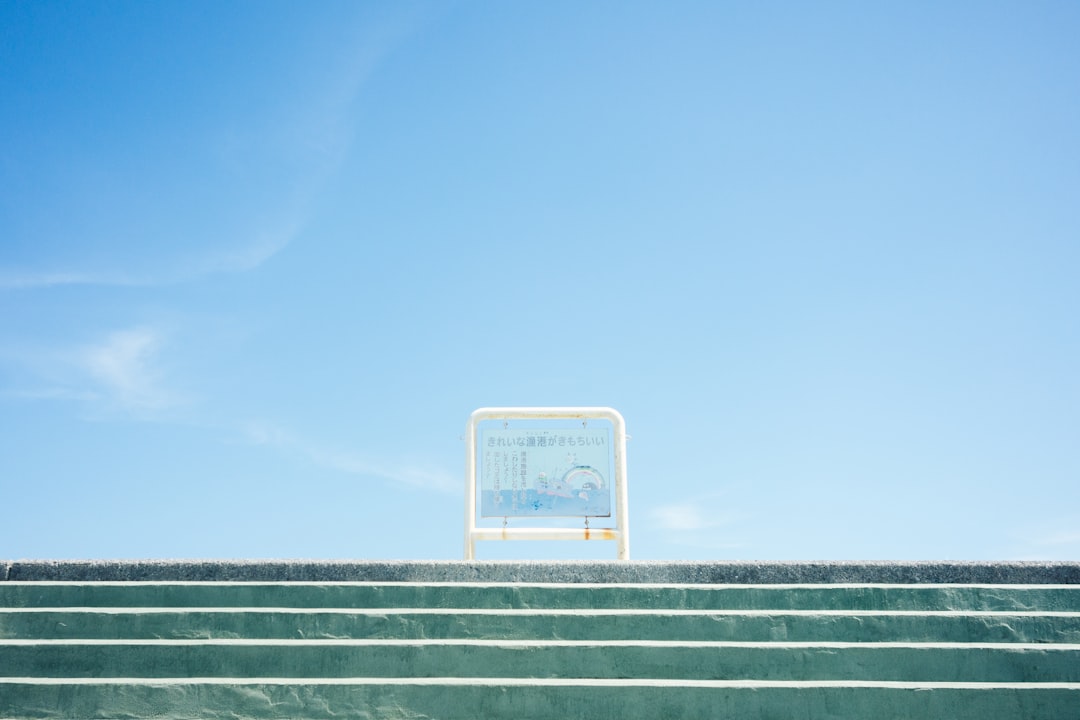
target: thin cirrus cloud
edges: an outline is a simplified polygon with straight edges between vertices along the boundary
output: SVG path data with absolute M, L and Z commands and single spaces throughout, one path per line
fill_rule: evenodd
M 160 329 L 141 326 L 104 333 L 88 343 L 58 347 L 9 344 L 0 351 L 0 367 L 11 372 L 12 383 L 0 390 L 2 397 L 30 401 L 79 402 L 94 414 L 122 413 L 135 417 L 160 417 L 159 412 L 186 403 L 180 394 L 169 388 L 162 358 L 167 338 Z
M 76 354 L 76 363 L 86 374 L 94 387 L 94 395 L 121 409 L 137 412 L 162 410 L 180 404 L 183 400 L 164 385 L 163 373 L 159 365 L 159 354 L 164 341 L 160 332 L 150 328 L 135 328 L 111 333 L 101 342 L 81 348 Z
M 322 80 L 313 100 L 289 105 L 301 109 L 292 114 L 282 112 L 269 124 L 277 130 L 234 151 L 241 166 L 245 157 L 285 159 L 296 162 L 296 172 L 272 186 L 273 217 L 246 217 L 241 220 L 252 239 L 246 243 L 222 243 L 193 257 L 165 257 L 155 270 L 128 268 L 90 270 L 83 268 L 0 268 L 0 291 L 36 290 L 69 286 L 154 287 L 180 284 L 219 274 L 240 273 L 255 270 L 289 246 L 305 227 L 315 198 L 348 158 L 355 132 L 354 115 L 366 82 L 388 56 L 425 21 L 408 13 L 373 24 L 365 23 L 362 31 L 336 61 L 336 71 L 327 73 L 321 65 L 317 76 Z
M 360 455 L 345 453 L 316 453 L 311 456 L 320 465 L 349 474 L 373 476 L 399 484 L 422 489 L 428 489 L 446 493 L 459 493 L 461 483 L 457 478 L 440 469 L 409 464 L 398 464 L 373 461 Z
M 78 272 L 54 272 L 14 271 L 10 270 L 0 273 L 0 290 L 17 290 L 82 285 L 133 286 L 148 285 L 154 284 L 147 279 L 138 279 L 121 275 L 113 275 Z
M 1080 545 L 1080 531 L 1062 531 L 1043 537 L 1038 540 L 1038 544 L 1049 546 L 1074 545 Z
M 375 459 L 356 451 L 329 450 L 297 437 L 293 434 L 277 426 L 260 423 L 251 423 L 244 430 L 246 441 L 256 445 L 263 445 L 298 454 L 320 467 L 337 472 L 389 481 L 399 485 L 451 494 L 459 492 L 461 487 L 460 478 L 440 468 L 422 465 L 412 462 L 397 462 Z
M 717 527 L 725 524 L 725 519 L 721 517 L 715 517 L 707 514 L 700 504 L 687 502 L 662 505 L 654 507 L 651 512 L 652 521 L 657 528 L 665 530 L 680 530 L 684 531 L 701 530 Z
M 299 234 L 302 224 L 298 221 L 292 221 L 281 231 L 273 235 L 267 235 L 246 246 L 214 254 L 209 254 L 200 262 L 196 274 L 249 272 L 258 268 L 286 248 L 295 236 Z
M 211 252 L 191 263 L 181 264 L 181 268 L 170 273 L 140 274 L 122 271 L 114 272 L 33 271 L 0 270 L 0 290 L 16 291 L 71 286 L 151 287 L 179 284 L 196 280 L 209 275 L 248 272 L 256 269 L 286 248 L 299 230 L 299 223 L 291 223 L 285 231 L 273 236 L 264 237 L 246 246 L 218 252 Z
M 1075 518 L 1066 518 L 1063 524 L 1067 524 L 1067 527 L 1050 528 L 1048 531 L 1026 538 L 1026 545 L 1050 553 L 1073 553 L 1080 548 L 1080 531 L 1073 529 L 1076 522 Z

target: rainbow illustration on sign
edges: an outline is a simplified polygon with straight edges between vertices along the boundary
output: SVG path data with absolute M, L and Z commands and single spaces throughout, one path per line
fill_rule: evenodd
M 561 516 L 570 517 L 610 517 L 611 511 L 612 441 L 609 429 L 563 429 L 549 430 L 500 428 L 481 430 L 478 453 L 481 469 L 481 515 L 487 517 Z

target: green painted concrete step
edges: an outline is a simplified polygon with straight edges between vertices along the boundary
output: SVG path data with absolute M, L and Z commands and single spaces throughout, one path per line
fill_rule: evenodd
M 928 681 L 967 682 L 1080 682 L 1080 645 L 1044 644 L 770 642 L 766 643 L 638 641 L 377 640 L 267 641 L 238 640 L 154 641 L 32 641 L 0 640 L 0 677 L 232 677 L 504 677 L 613 678 Z
M 957 564 L 401 563 L 153 563 L 8 563 L 0 571 L 0 718 L 505 718 L 787 718 L 1080 719 L 1080 564 Z
M 153 682 L 0 682 L 0 717 L 45 718 L 156 718 L 220 720 L 307 718 L 313 720 L 435 718 L 446 720 L 540 720 L 587 717 L 597 720 L 656 720 L 666 718 L 830 718 L 834 720 L 903 720 L 935 718 L 954 720 L 1064 720 L 1077 717 L 1080 700 L 1080 684 L 819 683 L 710 681 L 673 683 L 658 681 L 512 681 L 497 679 L 415 681 L 349 680 L 331 682 L 263 679 L 250 682 L 176 679 Z
M 373 583 L 120 582 L 116 583 L 24 582 L 0 582 L 0 608 L 43 607 L 249 607 L 340 608 L 540 608 L 757 609 L 858 610 L 1005 610 L 1080 611 L 1080 585 L 655 585 L 651 584 Z
M 1080 584 L 1080 561 L 883 561 L 748 562 L 740 561 L 450 561 L 292 560 L 177 560 L 160 559 L 129 561 L 92 560 L 74 561 L 0 561 L 0 581 L 166 581 L 417 582 L 534 583 L 541 582 L 743 584 L 871 583 L 912 584 L 935 583 L 972 584 Z
M 867 641 L 1080 643 L 1080 612 L 1065 613 L 958 611 L 756 611 L 527 609 L 523 610 L 417 609 L 352 609 L 348 610 L 235 608 L 231 609 L 166 608 L 0 609 L 0 639 L 123 639 L 262 638 L 271 639 L 358 638 L 436 638 L 621 640 Z

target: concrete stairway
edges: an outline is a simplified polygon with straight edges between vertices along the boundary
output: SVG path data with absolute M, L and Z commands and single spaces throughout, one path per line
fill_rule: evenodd
M 7 565 L 0 587 L 0 717 L 311 718 L 747 718 L 1080 718 L 1080 564 L 931 564 L 427 563 L 337 564 L 301 563 L 23 563 Z

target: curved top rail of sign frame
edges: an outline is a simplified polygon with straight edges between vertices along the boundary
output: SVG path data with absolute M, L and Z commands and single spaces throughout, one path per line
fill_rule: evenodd
M 485 420 L 510 419 L 582 419 L 597 418 L 610 420 L 616 431 L 625 434 L 625 422 L 621 414 L 613 408 L 607 407 L 486 407 L 475 410 L 470 416 L 470 422 L 475 423 Z
M 629 560 L 629 527 L 627 515 L 627 494 L 625 459 L 625 442 L 629 438 L 622 415 L 611 407 L 483 407 L 470 413 L 468 425 L 469 439 L 467 453 L 467 487 L 465 510 L 465 560 L 474 560 L 476 539 L 510 539 L 506 527 L 501 530 L 502 535 L 490 538 L 481 537 L 487 533 L 476 526 L 476 435 L 480 422 L 487 420 L 530 419 L 605 419 L 611 422 L 615 443 L 615 484 L 616 527 L 597 538 L 618 541 L 618 560 Z M 515 537 L 535 539 L 590 539 L 587 516 L 585 536 L 580 538 L 572 534 L 567 538 L 566 530 L 555 528 L 529 528 L 516 531 Z

